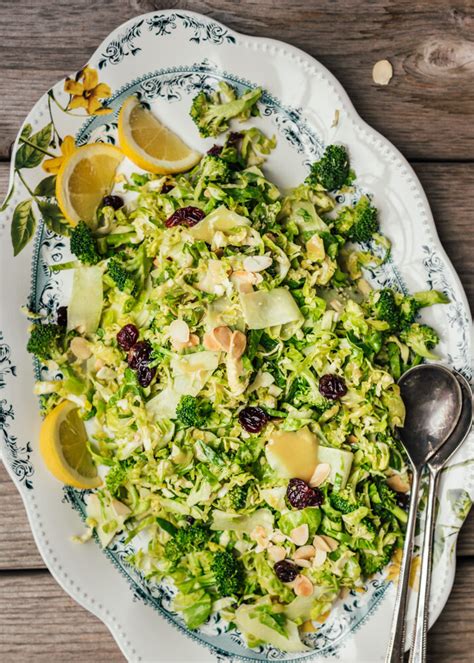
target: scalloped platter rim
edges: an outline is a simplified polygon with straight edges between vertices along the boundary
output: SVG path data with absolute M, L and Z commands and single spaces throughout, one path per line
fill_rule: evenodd
M 139 661 L 286 660 L 382 661 L 388 640 L 394 588 L 386 573 L 369 580 L 365 594 L 352 593 L 340 600 L 328 620 L 307 638 L 311 651 L 288 656 L 270 647 L 247 649 L 239 633 L 227 631 L 218 616 L 198 632 L 189 632 L 171 609 L 172 587 L 150 583 L 126 562 L 129 547 L 120 538 L 104 552 L 93 542 L 80 547 L 69 539 L 80 531 L 84 512 L 84 492 L 59 486 L 44 470 L 36 446 L 41 418 L 31 385 L 42 369 L 26 354 L 26 322 L 19 309 L 25 304 L 39 312 L 55 310 L 69 286 L 58 277 L 52 277 L 46 264 L 61 260 L 68 250 L 59 234 L 61 221 L 52 199 L 51 176 L 46 177 L 41 162 L 62 156 L 59 146 L 63 136 L 73 134 L 78 145 L 97 140 L 115 142 L 117 112 L 126 96 L 134 92 L 182 134 L 196 149 L 207 149 L 211 145 L 199 138 L 187 113 L 192 96 L 224 79 L 238 87 L 263 86 L 260 125 L 277 135 L 279 145 L 267 164 L 272 179 L 286 187 L 301 181 L 307 166 L 332 141 L 348 145 L 362 191 L 372 192 L 381 213 L 383 230 L 394 241 L 391 261 L 368 276 L 380 286 L 391 285 L 405 291 L 433 287 L 448 293 L 451 304 L 434 309 L 425 318 L 441 331 L 441 359 L 470 378 L 470 314 L 463 288 L 439 241 L 427 200 L 415 173 L 400 153 L 385 139 L 360 119 L 340 84 L 320 63 L 296 48 L 274 40 L 243 35 L 193 11 L 154 11 L 130 20 L 111 32 L 87 63 L 94 72 L 89 96 L 65 93 L 63 79 L 39 100 L 24 122 L 13 149 L 9 192 L 0 216 L 1 253 L 0 266 L 0 428 L 4 439 L 0 444 L 1 457 L 23 499 L 35 540 L 48 568 L 65 591 L 107 625 L 128 660 Z M 471 434 L 443 475 L 434 554 L 435 564 L 431 602 L 431 624 L 435 621 L 447 601 L 454 579 L 456 538 L 474 495 L 474 439 Z M 15 252 L 26 249 L 14 259 L 10 241 L 11 223 Z M 73 79 L 85 83 L 83 69 Z M 109 85 L 110 95 L 97 83 Z M 160 67 L 149 67 L 152 61 L 160 61 Z M 411 615 L 416 588 L 412 590 Z

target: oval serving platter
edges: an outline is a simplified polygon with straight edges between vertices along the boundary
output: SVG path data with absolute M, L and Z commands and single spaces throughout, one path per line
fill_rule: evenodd
M 0 218 L 0 421 L 2 458 L 24 501 L 36 543 L 52 575 L 75 600 L 100 618 L 109 628 L 128 661 L 196 661 L 321 660 L 327 658 L 344 663 L 382 661 L 388 641 L 397 567 L 396 563 L 368 582 L 366 593 L 352 593 L 340 600 L 326 622 L 305 638 L 310 650 L 290 656 L 270 647 L 247 649 L 239 632 L 226 630 L 225 622 L 215 617 L 199 631 L 189 632 L 171 608 L 172 587 L 148 582 L 126 562 L 131 547 L 118 537 L 104 552 L 95 541 L 82 546 L 71 542 L 71 536 L 81 533 L 85 492 L 61 487 L 45 470 L 37 449 L 40 420 L 38 404 L 31 390 L 40 369 L 26 352 L 27 322 L 20 310 L 25 305 L 40 314 L 51 312 L 67 300 L 68 285 L 61 273 L 51 274 L 48 265 L 62 260 L 69 253 L 63 238 L 56 234 L 63 222 L 53 196 L 54 164 L 43 165 L 54 158 L 60 159 L 63 138 L 71 134 L 78 144 L 99 141 L 115 143 L 118 111 L 125 98 L 134 93 L 194 148 L 205 151 L 213 144 L 200 138 L 188 114 L 191 100 L 198 91 L 211 89 L 223 79 L 240 89 L 257 86 L 264 88 L 257 125 L 277 136 L 278 146 L 266 165 L 271 179 L 284 188 L 302 182 L 309 164 L 321 155 L 325 145 L 336 141 L 348 146 L 360 189 L 372 193 L 380 214 L 383 232 L 393 241 L 392 259 L 368 275 L 380 287 L 388 285 L 405 292 L 433 288 L 446 292 L 451 304 L 436 308 L 423 317 L 439 331 L 442 341 L 439 347 L 441 359 L 470 378 L 470 319 L 468 305 L 461 284 L 439 242 L 427 199 L 411 167 L 392 145 L 360 119 L 340 84 L 323 66 L 302 51 L 281 42 L 241 35 L 199 14 L 186 11 L 161 11 L 142 15 L 120 26 L 101 44 L 88 63 L 88 76 L 82 70 L 71 77 L 78 86 L 59 81 L 33 108 L 22 127 L 13 149 L 9 191 Z M 431 623 L 438 617 L 450 593 L 454 577 L 456 538 L 474 495 L 474 436 L 470 436 L 443 475 L 435 541 Z

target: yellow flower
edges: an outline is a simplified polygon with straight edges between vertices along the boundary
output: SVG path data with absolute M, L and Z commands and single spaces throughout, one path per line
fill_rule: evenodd
M 66 135 L 60 147 L 61 151 L 61 155 L 60 156 L 45 160 L 42 165 L 43 169 L 47 172 L 51 174 L 57 174 L 65 158 L 72 154 L 76 149 L 75 142 L 73 137 L 69 135 Z
M 78 80 L 68 78 L 65 82 L 64 87 L 65 92 L 71 95 L 71 99 L 66 110 L 81 108 L 85 108 L 89 115 L 98 115 L 111 113 L 112 109 L 103 107 L 100 99 L 110 98 L 111 94 L 111 89 L 106 83 L 99 83 L 97 71 L 89 66 L 87 66 L 79 72 Z

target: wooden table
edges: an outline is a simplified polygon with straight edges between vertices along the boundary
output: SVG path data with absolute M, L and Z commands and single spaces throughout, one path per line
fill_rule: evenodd
M 315 56 L 335 74 L 347 90 L 360 114 L 399 148 L 413 164 L 429 196 L 440 237 L 461 278 L 471 302 L 474 292 L 472 245 L 474 233 L 474 12 L 472 0 L 364 0 L 203 0 L 195 2 L 57 0 L 53 2 L 2 0 L 0 4 L 0 193 L 6 194 L 10 148 L 22 120 L 37 99 L 58 79 L 79 69 L 113 27 L 139 13 L 176 6 L 205 13 L 244 33 L 283 39 Z M 52 579 L 35 547 L 19 496 L 2 466 L 0 470 L 0 662 L 23 662 L 34 657 L 35 661 L 124 661 L 105 625 L 74 603 Z M 462 663 L 474 660 L 474 517 L 470 516 L 459 538 L 457 579 L 447 605 L 429 637 L 429 662 Z M 388 87 L 375 86 L 370 75 L 373 64 L 384 57 L 391 60 L 396 74 Z

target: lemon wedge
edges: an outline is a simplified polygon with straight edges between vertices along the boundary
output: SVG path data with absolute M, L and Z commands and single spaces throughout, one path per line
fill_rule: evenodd
M 56 195 L 60 209 L 68 221 L 75 226 L 80 219 L 89 224 L 93 223 L 97 209 L 102 201 L 103 197 L 109 193 L 113 186 L 116 171 L 124 156 L 117 147 L 103 143 L 94 143 L 79 147 L 63 161 L 56 180 Z
M 83 421 L 79 416 L 77 406 L 69 401 L 63 401 L 50 412 L 44 420 L 40 432 L 40 451 L 47 468 L 62 483 L 81 489 L 92 489 L 98 487 L 102 482 L 99 476 L 95 465 L 87 447 L 87 435 Z
M 147 109 L 142 106 L 136 97 L 132 96 L 127 99 L 122 106 L 118 120 L 118 131 L 120 146 L 125 155 L 138 166 L 153 173 L 160 174 L 167 174 L 185 172 L 194 166 L 201 159 L 201 154 L 189 147 L 177 135 L 164 125 Z

